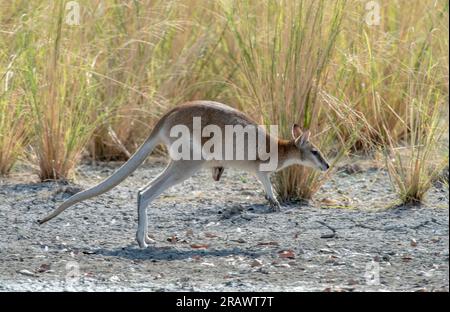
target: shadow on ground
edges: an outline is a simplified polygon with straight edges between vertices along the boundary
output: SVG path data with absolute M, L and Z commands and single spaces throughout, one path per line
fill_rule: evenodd
M 183 250 L 172 247 L 160 247 L 150 246 L 144 249 L 129 245 L 126 247 L 110 249 L 101 248 L 92 250 L 96 255 L 100 255 L 114 257 L 136 260 L 170 261 L 177 260 L 181 260 L 198 257 L 216 257 L 239 256 L 243 256 L 253 258 L 259 257 L 265 254 L 264 252 L 255 252 L 238 248 L 213 250 Z

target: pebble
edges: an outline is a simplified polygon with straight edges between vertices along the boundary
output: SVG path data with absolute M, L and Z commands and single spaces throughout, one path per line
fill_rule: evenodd
M 251 264 L 251 267 L 257 267 L 262 266 L 263 262 L 259 259 L 254 259 Z
M 37 274 L 34 273 L 28 270 L 24 269 L 17 271 L 17 273 L 27 276 L 33 277 L 37 277 Z

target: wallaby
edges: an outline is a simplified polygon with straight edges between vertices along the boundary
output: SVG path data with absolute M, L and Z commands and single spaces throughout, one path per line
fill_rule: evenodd
M 139 246 L 144 249 L 152 240 L 148 235 L 147 206 L 158 196 L 170 187 L 182 182 L 193 175 L 202 168 L 211 168 L 214 181 L 219 181 L 225 168 L 238 168 L 254 174 L 264 187 L 267 198 L 273 211 L 279 211 L 280 205 L 274 194 L 270 180 L 271 173 L 291 165 L 298 164 L 325 171 L 329 169 L 329 165 L 317 147 L 309 141 L 310 131 L 302 132 L 299 126 L 295 124 L 292 127 L 292 140 L 280 139 L 265 132 L 265 139 L 276 146 L 275 150 L 269 152 L 269 157 L 277 157 L 278 161 L 275 168 L 270 171 L 262 171 L 260 165 L 268 160 L 245 158 L 241 160 L 222 160 L 212 159 L 188 160 L 184 159 L 176 160 L 172 159 L 163 172 L 138 192 L 137 204 L 138 208 L 138 226 L 136 237 Z M 157 145 L 161 143 L 170 148 L 177 138 L 171 136 L 171 129 L 177 125 L 182 125 L 193 132 L 193 118 L 200 117 L 202 130 L 206 125 L 214 125 L 222 130 L 228 125 L 257 126 L 256 122 L 241 112 L 224 104 L 210 101 L 193 101 L 178 106 L 168 112 L 160 119 L 147 139 L 133 155 L 112 175 L 97 185 L 72 196 L 65 201 L 49 215 L 38 222 L 42 224 L 55 217 L 69 207 L 82 201 L 104 193 L 116 186 L 136 170 Z M 201 146 L 205 144 L 205 138 L 201 138 Z M 232 146 L 237 150 L 246 146 Z M 243 143 L 248 144 L 248 140 Z

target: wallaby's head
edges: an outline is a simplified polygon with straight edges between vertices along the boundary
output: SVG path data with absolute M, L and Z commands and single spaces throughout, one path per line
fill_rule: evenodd
M 329 164 L 323 156 L 319 149 L 313 144 L 309 140 L 310 134 L 309 130 L 303 132 L 297 124 L 292 125 L 292 134 L 295 144 L 295 145 L 299 152 L 300 161 L 302 165 L 314 168 L 320 170 L 325 171 L 329 169 Z

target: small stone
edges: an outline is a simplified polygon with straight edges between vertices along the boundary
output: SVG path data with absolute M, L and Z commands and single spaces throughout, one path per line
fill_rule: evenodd
M 280 258 L 289 259 L 294 259 L 295 257 L 295 255 L 293 251 L 291 250 L 284 250 L 279 252 L 279 256 Z
M 324 238 L 326 239 L 329 238 L 334 238 L 336 235 L 336 233 L 326 233 L 328 234 L 324 234 L 319 237 Z
M 263 265 L 261 264 L 263 264 L 261 260 L 257 259 L 254 259 L 251 264 L 251 267 L 259 267 Z
M 257 272 L 264 274 L 269 274 L 270 272 L 266 269 L 262 267 L 261 267 L 257 269 Z
M 38 273 L 44 273 L 49 271 L 50 267 L 50 266 L 51 265 L 45 263 L 41 264 L 39 268 L 37 270 Z
M 410 243 L 412 247 L 416 247 L 417 246 L 417 242 L 416 239 L 412 238 L 410 241 Z
M 347 284 L 350 285 L 357 285 L 360 283 L 358 281 L 354 279 L 349 279 L 351 280 L 348 280 Z
M 204 235 L 205 237 L 210 238 L 215 238 L 219 236 L 215 234 L 210 232 L 206 232 Z
M 434 243 L 436 243 L 440 241 L 440 238 L 436 236 L 435 236 L 431 238 L 431 241 Z
M 17 271 L 17 273 L 27 276 L 33 277 L 37 277 L 38 276 L 34 273 L 28 270 L 24 269 Z
M 332 264 L 335 266 L 341 266 L 346 265 L 346 263 L 342 261 L 336 261 Z

